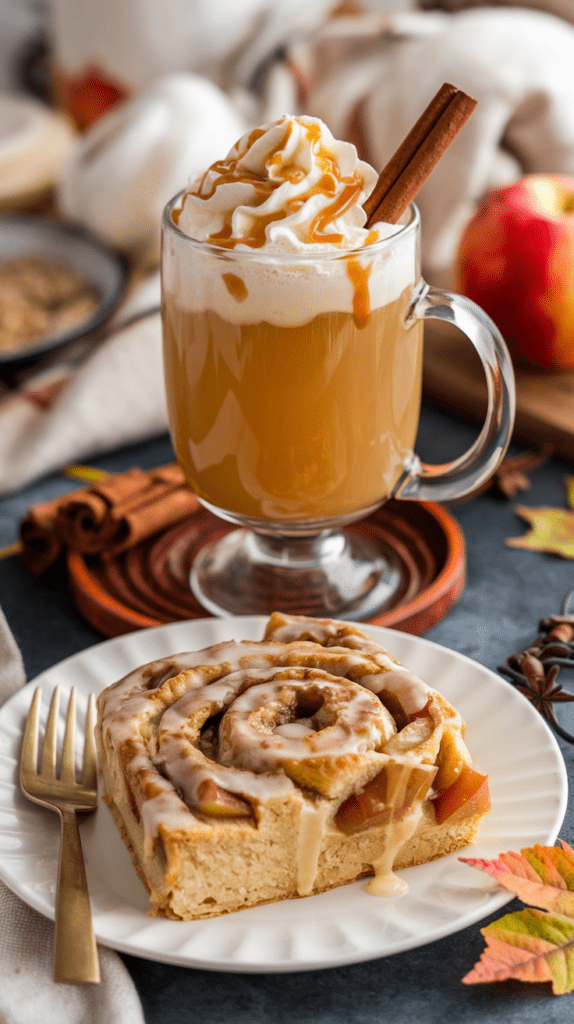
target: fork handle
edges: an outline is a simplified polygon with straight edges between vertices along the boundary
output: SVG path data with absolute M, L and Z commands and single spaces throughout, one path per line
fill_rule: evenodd
M 60 808 L 61 836 L 56 907 L 55 953 L 55 981 L 73 983 L 98 983 L 100 979 L 98 955 L 93 927 L 87 881 L 76 812 L 66 808 Z

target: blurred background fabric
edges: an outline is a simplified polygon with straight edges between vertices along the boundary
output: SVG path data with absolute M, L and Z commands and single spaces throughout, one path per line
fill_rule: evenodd
M 289 112 L 321 116 L 336 135 L 351 138 L 379 170 L 442 82 L 448 80 L 478 98 L 478 110 L 419 194 L 423 223 L 423 267 L 434 283 L 447 284 L 454 251 L 464 225 L 484 192 L 532 170 L 574 173 L 574 48 L 574 5 L 568 0 L 510 0 L 479 4 L 474 0 L 250 0 L 126 0 L 48 0 L 44 3 L 4 0 L 0 13 L 0 81 L 30 91 L 43 44 L 45 83 L 38 91 L 65 108 L 83 130 L 64 169 L 58 192 L 58 210 L 139 259 L 158 260 L 160 213 L 167 200 L 196 174 L 225 153 L 244 131 Z
M 477 202 L 490 188 L 505 184 L 527 171 L 541 170 L 574 173 L 574 61 L 574 27 L 544 10 L 543 1 L 529 8 L 461 5 L 453 12 L 401 2 L 343 3 L 251 2 L 234 4 L 234 18 L 228 21 L 209 60 L 209 82 L 204 79 L 205 61 L 197 49 L 201 32 L 191 47 L 185 73 L 142 84 L 142 92 L 87 131 L 69 164 L 58 195 L 63 214 L 82 221 L 108 241 L 128 250 L 158 255 L 160 210 L 169 197 L 218 155 L 224 155 L 241 132 L 289 112 L 319 115 L 337 136 L 353 138 L 364 157 L 380 170 L 443 81 L 450 81 L 479 99 L 478 110 L 418 195 L 423 225 L 423 270 L 432 283 L 447 284 L 458 239 Z M 198 4 L 194 23 L 213 33 L 219 5 Z M 182 23 L 182 0 L 173 6 Z M 548 10 L 561 6 L 549 0 Z M 75 0 L 76 18 L 82 2 Z

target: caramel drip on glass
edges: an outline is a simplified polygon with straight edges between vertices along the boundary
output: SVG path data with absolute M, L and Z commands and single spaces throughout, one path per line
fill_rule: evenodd
M 223 273 L 222 278 L 228 291 L 237 302 L 244 302 L 248 295 L 248 290 L 242 278 L 235 274 L 231 273 Z
M 360 329 L 367 325 L 370 313 L 370 297 L 368 285 L 368 281 L 371 269 L 371 265 L 363 266 L 358 259 L 347 259 L 347 273 L 350 279 L 354 289 L 353 302 L 353 316 L 356 327 Z

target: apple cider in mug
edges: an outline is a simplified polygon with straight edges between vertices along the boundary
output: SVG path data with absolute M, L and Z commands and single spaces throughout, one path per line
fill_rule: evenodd
M 323 124 L 315 119 L 286 117 L 241 139 L 225 160 L 214 166 L 168 209 L 162 262 L 164 351 L 169 418 L 176 455 L 196 493 L 216 510 L 251 519 L 289 523 L 355 518 L 390 497 L 412 454 L 419 419 L 422 365 L 422 322 L 407 319 L 420 277 L 417 215 L 411 210 L 404 225 L 379 224 L 367 231 L 361 203 L 373 187 L 377 173 L 358 159 L 353 146 L 335 141 Z

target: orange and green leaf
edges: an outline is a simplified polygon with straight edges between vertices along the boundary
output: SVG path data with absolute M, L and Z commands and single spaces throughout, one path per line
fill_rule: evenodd
M 486 983 L 514 978 L 528 982 L 551 981 L 554 994 L 564 994 L 574 990 L 574 918 L 548 914 L 540 910 L 528 908 L 507 915 L 481 930 L 487 942 L 487 947 L 473 970 L 462 979 L 465 984 Z
M 530 907 L 507 915 L 481 930 L 488 945 L 473 970 L 461 980 L 467 984 L 485 983 L 514 978 L 527 982 L 550 981 L 555 995 L 574 991 L 574 850 L 562 839 L 559 847 L 536 846 L 523 849 L 520 854 L 511 852 L 502 854 L 494 860 L 459 858 L 464 862 L 487 873 Z
M 491 861 L 468 858 L 460 858 L 464 862 L 486 872 L 504 887 L 519 897 L 524 903 L 574 918 L 574 851 L 564 842 L 561 847 L 543 847 L 538 844 L 532 848 L 522 850 L 521 855 L 513 852 L 503 854 Z

